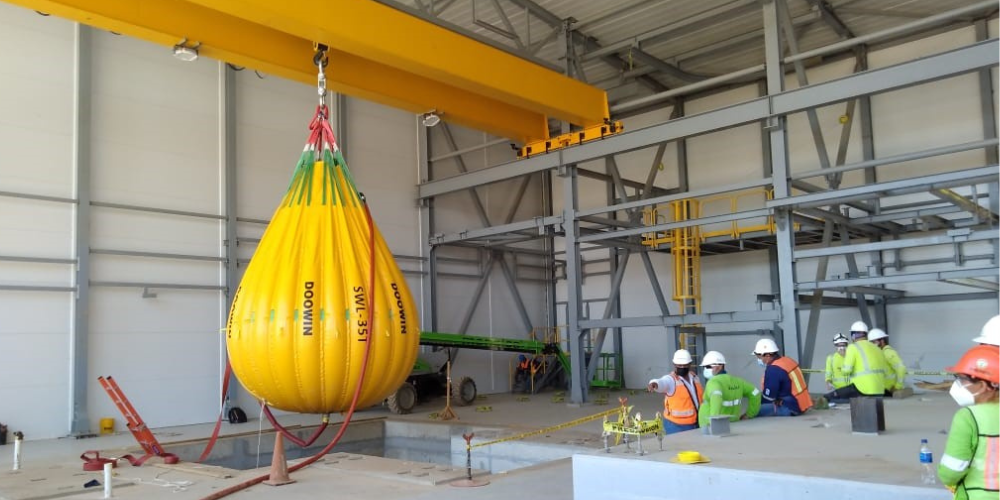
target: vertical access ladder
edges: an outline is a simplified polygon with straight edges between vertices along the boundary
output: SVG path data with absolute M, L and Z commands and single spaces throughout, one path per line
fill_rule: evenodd
M 97 378 L 125 419 L 128 427 L 146 455 L 137 460 L 133 465 L 141 465 L 144 461 L 153 456 L 159 456 L 164 458 L 164 462 L 169 464 L 177 463 L 178 459 L 174 454 L 166 453 L 153 434 L 139 415 L 116 382 L 111 376 Z

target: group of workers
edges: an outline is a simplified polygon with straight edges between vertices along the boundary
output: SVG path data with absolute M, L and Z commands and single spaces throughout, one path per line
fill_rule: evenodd
M 726 359 L 719 351 L 708 351 L 701 360 L 702 376 L 706 381 L 703 388 L 700 378 L 693 368 L 694 363 L 690 352 L 684 349 L 677 350 L 673 357 L 674 371 L 660 378 L 649 381 L 647 390 L 664 394 L 664 432 L 669 434 L 707 426 L 713 416 L 727 416 L 733 421 L 761 416 L 794 416 L 807 412 L 813 405 L 803 374 L 797 362 L 789 357 L 781 355 L 776 342 L 768 337 L 758 341 L 753 352 L 759 365 L 765 368 L 759 388 L 742 378 L 726 373 Z
M 851 325 L 850 332 L 853 343 L 843 334 L 837 334 L 833 340 L 836 352 L 828 356 L 826 362 L 825 378 L 828 388 L 832 390 L 823 396 L 832 404 L 847 402 L 851 398 L 861 396 L 891 396 L 897 391 L 903 389 L 907 370 L 899 355 L 889 344 L 888 334 L 884 330 L 877 328 L 870 329 L 863 321 L 856 321 Z
M 795 416 L 808 412 L 813 405 L 801 370 L 795 360 L 781 355 L 774 339 L 764 338 L 758 341 L 753 353 L 764 370 L 760 389 L 745 380 L 727 373 L 725 356 L 716 351 L 706 352 L 700 364 L 705 382 L 703 387 L 690 352 L 682 348 L 673 355 L 674 371 L 660 378 L 649 381 L 647 390 L 664 394 L 664 432 L 670 434 L 707 426 L 713 416 L 727 416 L 733 421 L 761 416 Z M 986 323 L 979 336 L 972 340 L 978 344 L 967 351 L 956 364 L 946 370 L 956 376 L 949 393 L 961 408 L 953 418 L 944 452 L 938 467 L 938 476 L 957 500 L 997 499 L 1000 494 L 1000 359 L 1000 316 L 995 316 Z M 831 401 L 845 401 L 858 396 L 885 396 L 903 388 L 907 370 L 898 355 L 889 345 L 887 332 L 877 328 L 870 329 L 860 320 L 851 326 L 852 343 L 840 333 L 833 340 L 838 351 L 827 358 L 826 382 L 833 390 L 823 397 Z

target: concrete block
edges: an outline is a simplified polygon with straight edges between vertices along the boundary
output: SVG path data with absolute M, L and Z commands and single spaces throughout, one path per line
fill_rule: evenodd
M 730 435 L 730 421 L 728 416 L 714 416 L 710 418 L 709 425 L 702 429 L 704 434 L 711 436 L 720 437 Z
M 876 434 L 885 430 L 884 406 L 882 397 L 859 397 L 851 399 L 851 417 L 852 429 L 853 433 Z

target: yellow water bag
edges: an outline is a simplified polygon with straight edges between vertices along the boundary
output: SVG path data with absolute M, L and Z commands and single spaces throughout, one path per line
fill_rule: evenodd
M 371 345 L 367 370 L 357 405 L 358 409 L 377 404 L 398 388 L 410 373 L 417 354 L 420 335 L 415 306 L 403 275 L 366 209 L 364 198 L 359 195 L 339 148 L 334 143 L 319 154 L 309 147 L 299 160 L 287 192 L 265 232 L 234 296 L 226 331 L 228 352 L 234 373 L 249 393 L 276 409 L 305 413 L 328 413 L 345 411 L 350 405 L 359 381 L 366 346 Z M 369 278 L 374 264 L 374 282 Z

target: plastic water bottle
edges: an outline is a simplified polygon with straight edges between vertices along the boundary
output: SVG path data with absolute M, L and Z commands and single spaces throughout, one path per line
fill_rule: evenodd
M 923 484 L 937 484 L 936 473 L 933 463 L 933 455 L 928 445 L 928 439 L 922 439 L 919 457 L 921 466 L 921 480 Z

